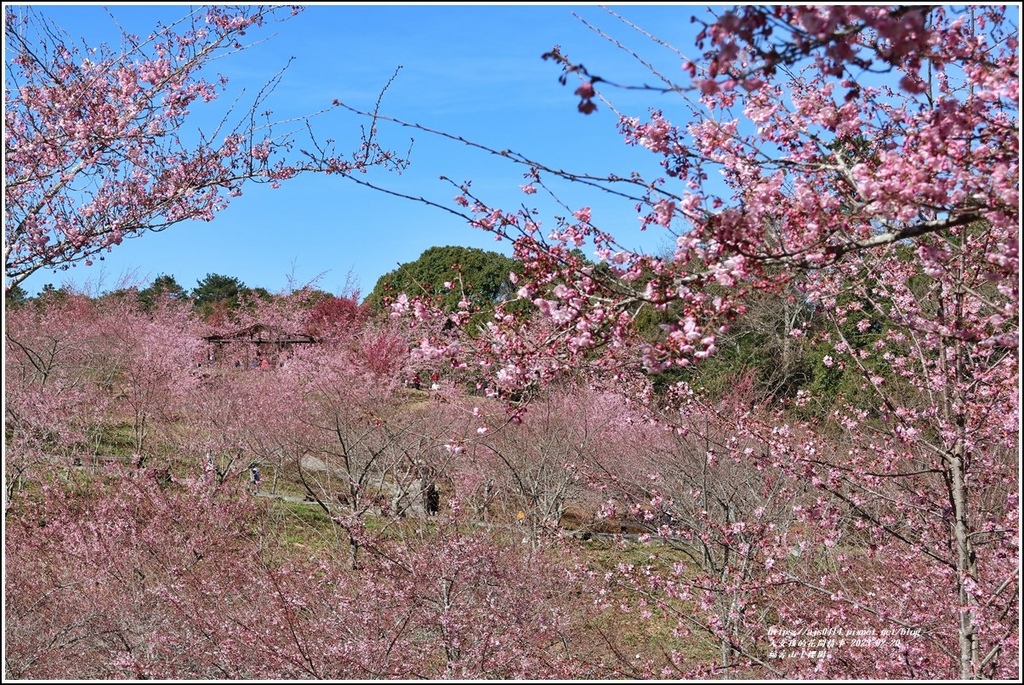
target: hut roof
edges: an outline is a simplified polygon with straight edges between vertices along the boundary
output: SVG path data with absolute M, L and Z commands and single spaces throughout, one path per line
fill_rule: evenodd
M 305 334 L 294 334 L 278 327 L 257 323 L 228 334 L 203 336 L 204 341 L 216 344 L 245 343 L 306 344 L 320 342 L 319 338 Z

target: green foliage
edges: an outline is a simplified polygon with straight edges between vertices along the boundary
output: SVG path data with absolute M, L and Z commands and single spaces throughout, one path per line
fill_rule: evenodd
M 21 286 L 16 284 L 5 292 L 5 306 L 8 308 L 17 307 L 22 305 L 28 301 L 28 294 Z
M 272 295 L 263 287 L 250 288 L 237 278 L 216 274 L 208 274 L 205 278 L 198 281 L 198 285 L 192 292 L 193 306 L 204 318 L 208 319 L 212 316 L 229 314 L 243 304 L 246 297 L 253 298 L 257 297 L 266 301 L 273 299 Z
M 733 321 L 728 332 L 719 336 L 717 353 L 695 368 L 695 384 L 714 397 L 722 397 L 730 392 L 735 379 L 753 373 L 755 401 L 777 402 L 792 398 L 813 379 L 813 360 L 808 357 L 811 346 L 804 337 L 794 337 L 793 330 L 806 325 L 813 325 L 813 312 L 805 301 L 791 293 L 772 293 L 762 292 L 749 299 L 746 314 Z
M 372 311 L 383 313 L 391 301 L 401 293 L 405 293 L 410 297 L 424 297 L 448 312 L 456 310 L 464 296 L 477 313 L 471 323 L 491 317 L 496 303 L 514 297 L 515 288 L 509 279 L 509 273 L 519 271 L 516 261 L 499 253 L 470 247 L 447 246 L 429 248 L 415 261 L 403 264 L 379 279 L 366 301 Z
M 196 308 L 201 310 L 219 302 L 227 303 L 231 307 L 237 306 L 239 296 L 246 288 L 245 284 L 237 278 L 216 274 L 209 274 L 204 278 L 198 281 L 197 287 L 193 289 L 192 295 Z
M 70 294 L 65 287 L 57 288 L 52 283 L 46 283 L 42 288 L 39 294 L 34 300 L 40 308 L 44 308 L 50 305 L 56 305 L 66 301 Z
M 874 394 L 865 379 L 871 376 L 883 377 L 889 382 L 897 382 L 897 378 L 883 357 L 875 352 L 875 343 L 885 336 L 892 324 L 889 314 L 892 304 L 888 299 L 879 295 L 880 289 L 875 287 L 876 277 L 867 270 L 858 274 L 859 285 L 849 289 L 836 300 L 835 306 L 819 324 L 819 329 L 827 333 L 827 337 L 808 352 L 808 363 L 812 371 L 807 388 L 821 413 L 828 412 L 838 404 L 846 404 L 859 409 L 870 410 L 876 401 Z M 843 340 L 849 347 L 849 354 L 838 355 L 835 351 L 836 344 Z
M 793 331 L 812 324 L 814 312 L 796 288 L 791 288 L 776 292 L 749 292 L 744 299 L 745 313 L 730 321 L 727 331 L 717 336 L 715 355 L 686 367 L 672 367 L 651 377 L 656 391 L 661 391 L 680 381 L 685 381 L 717 400 L 732 392 L 737 379 L 750 377 L 753 382 L 754 402 L 773 402 L 791 398 L 811 380 L 810 362 L 807 356 L 810 345 L 805 338 L 793 336 Z M 671 303 L 661 310 L 649 304 L 641 308 L 634 319 L 635 330 L 641 339 L 652 342 L 662 339 L 666 334 L 665 326 L 679 322 L 685 315 L 679 303 Z M 702 286 L 711 296 L 725 294 L 712 280 Z M 639 278 L 638 283 L 646 285 L 647 280 Z M 632 288 L 643 288 L 633 283 Z
M 153 281 L 151 285 L 139 292 L 137 297 L 140 305 L 146 311 L 152 310 L 160 299 L 165 297 L 175 300 L 184 300 L 188 298 L 188 294 L 172 275 L 160 275 Z
M 138 290 L 135 288 L 121 288 L 100 295 L 92 300 L 94 303 L 101 306 L 114 306 L 123 303 L 127 300 L 137 301 L 138 297 Z

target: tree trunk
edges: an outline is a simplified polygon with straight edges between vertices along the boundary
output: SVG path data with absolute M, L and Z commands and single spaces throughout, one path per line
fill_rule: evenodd
M 971 540 L 968 513 L 968 496 L 965 475 L 964 444 L 963 440 L 958 440 L 957 445 L 947 459 L 951 477 L 950 482 L 954 519 L 954 539 L 956 547 L 956 558 L 959 617 L 958 631 L 960 659 L 960 679 L 969 679 L 979 677 L 977 669 L 979 654 L 978 636 L 974 621 L 976 599 L 971 588 L 977 578 L 976 560 Z

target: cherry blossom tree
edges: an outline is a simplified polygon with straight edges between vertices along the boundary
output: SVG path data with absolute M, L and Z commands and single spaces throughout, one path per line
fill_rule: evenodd
M 605 646 L 594 641 L 589 627 L 600 619 L 599 584 L 569 549 L 513 545 L 500 533 L 477 528 L 454 508 L 432 519 L 432 525 L 406 526 L 374 541 L 360 571 L 351 570 L 345 550 L 327 545 L 309 553 L 283 545 L 264 499 L 246 496 L 237 483 L 218 478 L 212 467 L 194 464 L 166 483 L 150 467 L 128 468 L 113 464 L 101 473 L 79 471 L 72 483 L 40 481 L 32 494 L 20 495 L 10 504 L 5 539 L 5 675 L 12 678 L 57 679 L 76 674 L 98 678 L 163 679 L 257 678 L 262 679 L 414 678 L 637 677 L 648 675 L 613 636 Z
M 41 268 L 66 269 L 80 262 L 90 264 L 125 239 L 191 220 L 209 221 L 251 182 L 276 185 L 303 172 L 344 174 L 373 165 L 392 167 L 403 163 L 392 154 L 378 147 L 371 131 L 349 157 L 338 151 L 333 141 L 310 140 L 306 149 L 297 150 L 292 124 L 275 122 L 266 106 L 282 74 L 274 75 L 235 121 L 231 112 L 208 130 L 193 129 L 191 111 L 216 99 L 227 87 L 227 78 L 208 74 L 213 61 L 252 46 L 242 42 L 269 22 L 285 19 L 295 8 L 267 6 L 242 8 L 210 7 L 195 8 L 175 23 L 158 25 L 149 36 L 122 35 L 119 46 L 102 45 L 82 48 L 40 10 L 27 7 L 5 9 L 6 66 L 5 73 L 5 291 Z
M 5 312 L 4 334 L 5 340 L 4 365 L 5 475 L 8 500 L 35 471 L 65 468 L 94 454 L 115 403 L 112 364 L 98 347 L 101 326 L 93 304 L 83 295 L 61 293 L 46 296 Z
M 247 498 L 234 497 L 210 477 L 192 475 L 169 484 L 148 467 L 140 469 L 111 465 L 95 479 L 80 471 L 72 484 L 42 480 L 33 496 L 18 497 L 8 511 L 5 534 L 5 677 L 59 679 L 73 674 L 97 678 L 212 677 L 238 670 L 248 658 L 248 648 L 223 638 L 226 625 L 210 618 L 220 612 L 221 620 L 259 614 L 258 597 L 245 591 L 258 568 L 259 548 L 250 534 L 260 515 Z
M 488 532 L 465 520 L 456 510 L 443 513 L 435 519 L 436 530 L 410 529 L 360 576 L 360 595 L 373 598 L 368 604 L 391 615 L 384 625 L 398 627 L 393 638 L 395 655 L 385 667 L 389 677 L 472 678 L 560 678 L 641 676 L 645 672 L 607 646 L 604 651 L 585 630 L 587 618 L 596 619 L 600 612 L 592 599 L 598 588 L 591 575 L 581 571 L 580 561 L 570 549 L 546 546 L 541 549 L 511 543 L 499 532 Z
M 354 563 L 363 542 L 365 519 L 370 513 L 386 517 L 401 517 L 411 509 L 422 515 L 426 514 L 420 490 L 433 484 L 444 470 L 445 453 L 443 449 L 448 432 L 441 415 L 408 405 L 402 382 L 403 373 L 380 374 L 365 365 L 357 347 L 353 352 L 321 356 L 307 372 L 303 381 L 303 401 L 296 419 L 306 425 L 305 440 L 298 446 L 304 455 L 298 462 L 298 474 L 308 496 L 318 503 L 346 535 Z
M 570 502 L 579 505 L 589 498 L 585 465 L 608 448 L 608 434 L 617 406 L 602 401 L 602 397 L 582 383 L 552 389 L 530 400 L 525 410 L 509 418 L 508 412 L 495 408 L 483 411 L 475 407 L 477 428 L 466 441 L 467 459 L 487 475 L 490 498 L 500 502 L 505 510 L 502 519 L 506 522 L 517 521 L 534 544 L 538 544 L 542 533 L 556 531 Z
M 672 389 L 670 402 L 648 390 L 645 402 L 641 392 L 592 388 L 587 403 L 603 409 L 607 418 L 595 441 L 599 448 L 580 453 L 577 472 L 600 498 L 598 517 L 590 525 L 591 530 L 619 532 L 625 523 L 642 544 L 668 549 L 671 572 L 652 572 L 651 567 L 619 564 L 610 576 L 613 586 L 631 595 L 630 610 L 657 608 L 678 622 L 673 642 L 666 644 L 667 666 L 693 677 L 693 662 L 681 655 L 683 643 L 689 653 L 703 648 L 721 654 L 718 665 L 736 674 L 743 673 L 739 663 L 750 660 L 763 668 L 762 675 L 780 675 L 763 653 L 759 642 L 770 602 L 765 600 L 766 572 L 762 555 L 776 552 L 777 540 L 796 519 L 790 507 L 804 499 L 800 483 L 751 467 L 742 456 L 758 443 L 743 430 L 754 386 L 748 382 L 716 407 L 700 401 L 700 396 L 680 384 Z M 801 544 L 810 545 L 811 538 L 801 538 Z
M 130 418 L 136 458 L 141 462 L 149 457 L 151 432 L 172 426 L 182 414 L 184 405 L 192 396 L 191 389 L 198 381 L 201 368 L 200 355 L 202 344 L 198 327 L 187 304 L 169 299 L 162 300 L 154 311 L 142 312 L 136 298 L 120 297 L 100 305 L 103 329 L 100 353 L 112 362 L 112 385 L 119 404 Z
M 660 160 L 668 180 L 568 173 L 504 150 L 503 156 L 525 167 L 531 193 L 544 186 L 544 178 L 570 177 L 638 203 L 642 226 L 667 231 L 677 246 L 667 258 L 640 254 L 619 244 L 586 206 L 547 230 L 532 211 L 502 212 L 462 186 L 455 202 L 472 225 L 513 241 L 528 272 L 519 295 L 533 300 L 558 327 L 560 350 L 579 357 L 605 341 L 633 342 L 631 323 L 639 309 L 679 303 L 682 311 L 661 340 L 645 349 L 644 362 L 651 371 L 692 362 L 714 352 L 716 332 L 743 308 L 739 296 L 746 290 L 780 288 L 799 271 L 819 269 L 866 250 L 980 223 L 994 246 L 985 268 L 1011 288 L 1016 268 L 1016 50 L 1013 28 L 997 7 L 960 14 L 946 8 L 799 9 L 781 7 L 725 13 L 703 33 L 715 48 L 706 68 L 687 60 L 694 85 L 667 83 L 656 90 L 679 93 L 686 126 L 675 126 L 663 111 L 653 111 L 647 120 L 621 115 L 619 125 L 628 145 L 649 148 Z M 851 63 L 860 69 L 871 63 L 895 74 L 896 84 L 845 79 Z M 548 55 L 592 85 L 605 83 L 557 51 Z M 606 273 L 573 251 L 587 244 L 612 267 Z M 794 45 L 791 51 L 764 48 L 761 42 L 772 36 L 782 45 Z M 731 289 L 713 298 L 704 293 L 711 283 Z M 704 182 L 719 170 L 726 186 Z M 920 187 L 905 188 L 904 179 L 920 177 Z M 754 41 L 747 54 L 739 52 L 744 40 Z M 814 219 L 842 215 L 839 224 Z M 970 140 L 959 147 L 943 141 Z M 792 62 L 807 53 L 807 64 Z
M 825 532 L 817 541 L 833 550 L 850 519 L 868 536 L 852 546 L 881 556 L 882 562 L 835 551 L 835 572 L 816 581 L 795 572 L 788 580 L 819 600 L 817 623 L 846 623 L 854 610 L 867 629 L 918 627 L 929 647 L 901 645 L 870 662 L 874 677 L 924 673 L 963 678 L 1016 673 L 1016 574 L 1004 564 L 1016 555 L 1016 493 L 1012 491 L 1013 449 L 1018 440 L 1019 49 L 1016 25 L 1006 8 L 774 6 L 724 10 L 706 22 L 697 42 L 710 50 L 694 60 L 643 30 L 655 50 L 668 49 L 690 79 L 682 81 L 651 66 L 658 86 L 623 85 L 583 67 L 558 47 L 543 56 L 562 67 L 561 81 L 578 78 L 579 112 L 593 115 L 600 101 L 614 112 L 627 145 L 650 150 L 662 168 L 658 177 L 567 171 L 563 165 L 469 143 L 523 168 L 528 194 L 546 190 L 560 203 L 554 181 L 566 180 L 634 203 L 642 230 L 663 232 L 674 246 L 669 255 L 652 255 L 632 249 L 587 205 L 548 225 L 537 210 L 495 208 L 467 184 L 456 184 L 455 206 L 444 208 L 512 243 L 521 265 L 518 296 L 537 308 L 530 318 L 499 308 L 491 325 L 487 364 L 504 383 L 531 384 L 586 366 L 619 377 L 634 369 L 654 374 L 701 364 L 745 313 L 751 294 L 788 291 L 813 313 L 789 331 L 792 336 L 812 335 L 829 350 L 822 362 L 854 371 L 861 384 L 818 424 L 795 425 L 791 414 L 778 414 L 748 434 L 752 454 L 736 454 L 752 468 L 778 468 L 800 493 L 810 486 L 816 502 L 798 511 L 806 527 Z M 675 95 L 643 116 L 619 112 L 611 98 L 616 87 Z M 660 333 L 652 338 L 637 329 L 651 310 L 661 314 Z M 841 675 L 844 664 L 825 660 L 809 666 Z M 886 606 L 868 568 L 888 580 Z M 797 413 L 812 397 L 798 395 L 783 408 Z M 805 663 L 786 661 L 782 671 L 806 674 Z M 601 34 L 646 65 L 652 64 L 607 34 Z M 407 126 L 465 142 L 456 136 L 400 121 Z M 806 604 L 786 608 L 794 621 Z M 913 569 L 914 579 L 899 579 L 899 569 Z M 597 265 L 580 252 L 592 248 Z
M 403 383 L 409 372 L 410 341 L 406 329 L 395 322 L 355 319 L 325 322 L 318 304 L 309 302 L 308 293 L 301 290 L 276 298 L 243 303 L 233 324 L 243 330 L 256 323 L 288 336 L 313 325 L 318 334 L 311 343 L 282 347 L 268 367 L 234 369 L 230 363 L 211 378 L 198 403 L 211 410 L 195 417 L 214 454 L 243 455 L 241 459 L 274 467 L 274 483 L 281 475 L 296 482 L 301 494 L 320 507 L 336 526 L 342 545 L 350 548 L 353 563 L 364 541 L 365 518 L 373 514 L 386 523 L 412 509 L 424 514 L 420 489 L 437 482 L 427 477 L 428 468 L 439 479 L 445 470 L 443 445 L 452 438 L 443 413 L 410 401 Z

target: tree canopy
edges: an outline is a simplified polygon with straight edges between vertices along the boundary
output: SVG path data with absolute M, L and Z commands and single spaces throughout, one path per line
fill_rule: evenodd
M 343 175 L 372 166 L 399 167 L 403 161 L 368 138 L 349 157 L 338 151 L 333 141 L 312 141 L 312 152 L 294 150 L 294 132 L 281 132 L 266 105 L 282 74 L 273 75 L 242 112 L 230 112 L 213 131 L 190 130 L 192 110 L 207 105 L 225 91 L 228 81 L 223 75 L 211 80 L 205 70 L 214 61 L 250 47 L 241 43 L 273 21 L 286 20 L 301 10 L 295 6 L 192 7 L 181 20 L 156 27 L 146 39 L 124 33 L 118 44 L 81 47 L 67 31 L 36 10 L 19 5 L 17 11 L 5 6 L 5 102 L 4 115 L 5 289 L 15 286 L 41 268 L 67 269 L 81 262 L 89 265 L 124 240 L 193 220 L 209 221 L 250 183 L 266 183 L 273 187 L 304 172 Z
M 152 309 L 162 297 L 166 297 L 176 300 L 184 300 L 188 298 L 188 294 L 184 288 L 177 282 L 173 275 L 160 275 L 147 287 L 139 291 L 138 296 L 138 300 L 144 309 Z
M 383 310 L 389 302 L 402 293 L 415 297 L 425 297 L 445 311 L 455 311 L 463 300 L 475 307 L 491 310 L 498 301 L 514 296 L 515 290 L 509 275 L 519 269 L 515 260 L 496 252 L 469 247 L 453 246 L 436 246 L 426 250 L 414 261 L 401 264 L 395 269 L 380 277 L 366 302 L 377 311 Z

